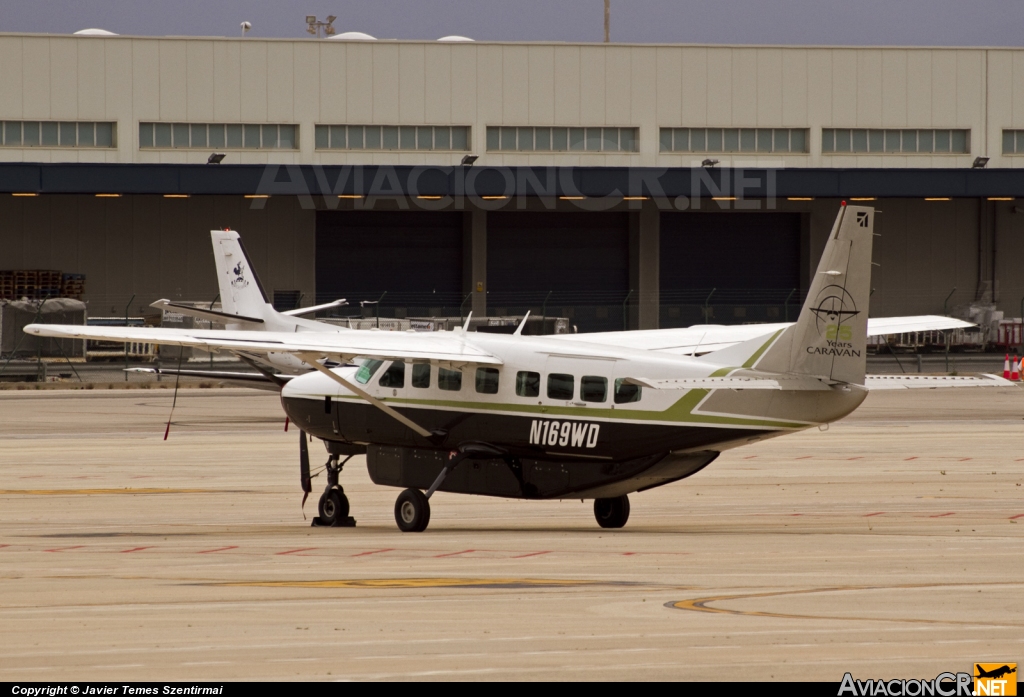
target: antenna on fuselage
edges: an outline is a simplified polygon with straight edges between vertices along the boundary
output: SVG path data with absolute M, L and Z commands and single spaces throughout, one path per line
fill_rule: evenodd
M 522 321 L 515 331 L 514 331 L 513 335 L 521 335 L 531 311 L 528 310 L 525 315 Z

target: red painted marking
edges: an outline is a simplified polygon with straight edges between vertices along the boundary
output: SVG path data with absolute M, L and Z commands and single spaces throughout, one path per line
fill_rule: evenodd
M 845 458 L 849 461 L 863 459 L 863 456 L 855 456 L 857 457 Z
M 622 554 L 624 556 L 632 556 L 638 554 L 634 552 L 627 552 Z
M 884 512 L 875 512 L 873 513 L 867 514 L 864 516 L 862 517 L 870 517 L 884 514 Z
M 966 458 L 961 458 L 958 460 L 962 462 L 964 461 L 968 461 L 973 459 L 969 457 Z
M 909 461 L 918 459 L 918 456 L 915 456 L 911 457 L 905 458 L 905 461 Z
M 153 546 L 142 546 L 144 547 L 139 547 L 123 550 L 118 553 L 130 553 L 140 551 L 147 549 L 153 548 Z
M 531 553 L 510 557 L 514 559 L 524 558 L 547 554 L 552 552 L 550 551 L 541 551 L 537 552 Z
M 238 548 L 238 546 L 228 546 L 209 550 L 205 550 L 198 552 L 199 554 L 214 553 Z
M 46 552 L 58 552 L 76 549 L 83 548 L 85 545 L 76 545 L 78 546 L 63 547 L 59 548 L 55 548 L 44 550 Z
M 20 476 L 19 479 L 34 478 L 41 478 L 45 476 L 46 475 L 26 475 L 24 476 Z
M 1020 515 L 1011 516 L 1010 519 L 1011 520 L 1012 520 L 1024 517 L 1024 514 L 1018 514 Z
M 1024 458 L 1019 458 L 1014 460 L 1015 462 L 1019 462 L 1024 461 Z
M 439 558 L 450 557 L 474 552 L 477 550 L 472 549 L 463 550 L 458 552 L 437 555 L 433 558 Z
M 380 553 L 384 553 L 395 550 L 395 548 L 384 548 L 386 549 L 373 550 L 351 555 L 353 557 L 358 557 L 371 555 Z
M 0 544 L 0 548 L 5 548 L 11 546 L 8 544 Z
M 954 515 L 954 512 L 948 512 L 946 513 L 928 516 L 931 518 L 939 518 Z
M 796 458 L 794 459 L 798 460 L 809 459 L 813 457 L 808 455 L 809 456 L 804 456 Z
M 752 456 L 747 456 L 743 458 L 748 460 L 750 459 L 754 459 L 758 456 L 756 455 L 750 455 Z
M 791 514 L 786 514 L 791 517 L 796 517 L 804 515 L 800 513 L 795 513 Z
M 287 555 L 296 553 L 304 551 L 310 551 L 318 548 L 300 548 L 277 553 L 275 555 Z

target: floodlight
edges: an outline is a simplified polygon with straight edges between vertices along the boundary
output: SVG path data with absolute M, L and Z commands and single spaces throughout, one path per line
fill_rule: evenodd
M 220 164 L 224 159 L 226 155 L 223 153 L 212 153 L 207 160 L 207 164 Z
M 337 18 L 336 16 L 330 15 L 326 18 L 326 23 L 333 23 Z
M 461 164 L 464 166 L 472 166 L 478 158 L 480 156 L 469 154 L 462 157 Z
M 986 157 L 976 157 L 973 162 L 972 168 L 979 169 L 985 168 L 990 158 Z
M 721 162 L 717 159 L 708 158 L 703 160 L 702 166 L 706 168 L 712 168 Z
M 314 24 L 317 20 L 316 16 L 306 16 L 305 20 L 307 24 Z

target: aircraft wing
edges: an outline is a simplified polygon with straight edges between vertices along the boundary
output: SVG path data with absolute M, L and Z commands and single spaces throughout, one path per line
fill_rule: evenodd
M 991 374 L 970 375 L 962 376 L 908 374 L 898 375 L 865 375 L 865 385 L 870 391 L 883 390 L 906 389 L 929 389 L 955 387 L 1011 387 L 1019 384 Z
M 475 346 L 461 333 L 439 333 L 356 331 L 336 333 L 304 332 L 259 332 L 228 330 L 203 330 L 119 327 L 92 327 L 79 325 L 32 324 L 23 328 L 26 333 L 37 336 L 121 342 L 138 342 L 165 345 L 195 347 L 207 350 L 265 354 L 272 353 L 288 353 L 333 358 L 345 363 L 356 357 L 378 358 L 383 360 L 428 361 L 454 365 L 475 364 L 501 365 L 500 359 Z
M 605 344 L 633 349 L 658 351 L 680 355 L 703 354 L 710 353 L 763 336 L 769 336 L 793 323 L 774 323 L 770 324 L 722 325 L 695 325 L 687 328 L 593 333 L 585 334 L 555 335 L 549 338 L 562 338 L 585 342 Z M 973 327 L 972 323 L 948 317 L 926 315 L 901 317 L 873 318 L 868 319 L 868 336 L 874 336 Z

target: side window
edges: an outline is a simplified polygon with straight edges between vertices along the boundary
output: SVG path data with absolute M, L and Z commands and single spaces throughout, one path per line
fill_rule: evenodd
M 384 387 L 400 388 L 404 387 L 405 377 L 405 367 L 404 362 L 394 361 L 388 368 L 379 379 L 379 386 Z
M 479 367 L 476 371 L 476 378 L 475 382 L 476 392 L 486 394 L 497 394 L 499 385 L 499 370 L 495 368 L 485 367 Z
M 582 376 L 581 381 L 580 397 L 583 402 L 597 402 L 602 403 L 606 401 L 607 397 L 607 379 L 603 377 L 593 376 Z
M 566 400 L 572 400 L 574 393 L 574 376 L 567 374 L 549 374 L 547 384 L 547 397 L 551 399 Z
M 540 374 L 535 372 L 523 371 L 518 371 L 516 378 L 516 394 L 521 397 L 538 397 L 540 393 Z
M 614 387 L 615 392 L 614 397 L 614 403 L 619 404 L 635 402 L 639 402 L 641 398 L 641 386 L 632 384 L 627 384 L 624 379 L 620 378 L 615 380 Z
M 369 359 L 371 360 L 365 360 L 356 372 L 356 381 L 361 384 L 366 384 L 383 363 L 381 360 Z
M 444 368 L 439 368 L 438 373 L 438 386 L 441 390 L 454 391 L 460 391 L 462 384 L 462 374 L 461 370 L 448 370 Z
M 430 364 L 417 363 L 412 366 L 412 387 L 417 388 L 430 388 L 431 367 Z

